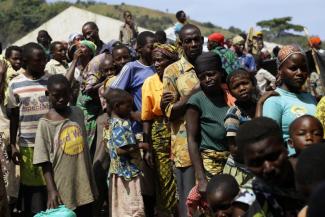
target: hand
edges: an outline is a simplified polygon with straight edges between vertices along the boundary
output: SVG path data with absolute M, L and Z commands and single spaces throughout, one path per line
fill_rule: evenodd
M 73 61 L 78 61 L 79 59 L 83 54 L 82 50 L 80 48 L 76 50 L 74 54 Z
M 198 181 L 198 190 L 201 195 L 205 196 L 208 183 L 207 179 L 205 177 L 199 180 Z
M 274 96 L 279 96 L 279 93 L 278 93 L 274 91 L 266 91 L 259 99 L 257 103 L 257 104 L 261 105 L 265 104 L 264 103 L 269 97 Z
M 147 164 L 150 168 L 154 168 L 154 165 L 153 154 L 151 150 L 149 150 L 145 152 L 144 155 L 144 159 Z
M 47 209 L 52 209 L 57 208 L 61 203 L 62 205 L 62 201 L 58 192 L 59 191 L 49 191 L 48 194 L 47 205 Z
M 4 61 L 6 60 L 0 60 L 0 76 L 3 77 L 3 76 L 7 71 L 8 66 L 6 62 Z
M 165 111 L 165 109 L 169 103 L 173 102 L 175 99 L 175 97 L 173 93 L 169 92 L 164 92 L 161 99 L 161 110 L 164 111 Z
M 197 85 L 196 83 L 196 86 L 191 90 L 189 95 L 192 95 L 196 93 L 200 90 L 201 90 L 200 81 Z
M 11 153 L 11 160 L 12 160 L 14 164 L 19 165 L 21 161 L 21 157 L 19 152 L 17 148 L 16 149 L 16 145 L 11 145 L 11 150 L 8 152 Z

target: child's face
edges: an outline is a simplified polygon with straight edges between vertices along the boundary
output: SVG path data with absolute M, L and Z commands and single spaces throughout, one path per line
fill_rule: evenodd
M 323 129 L 321 125 L 315 118 L 307 117 L 306 117 L 294 123 L 294 127 L 293 125 L 292 128 L 290 139 L 288 141 L 289 145 L 295 148 L 297 154 L 299 154 L 303 149 L 307 148 L 311 145 L 317 143 L 319 143 L 323 141 Z
M 130 98 L 126 99 L 122 102 L 116 105 L 115 104 L 114 112 L 120 117 L 126 119 L 128 119 L 130 116 L 131 110 L 132 112 L 133 100 L 131 96 Z
M 109 58 L 108 60 L 107 58 L 101 66 L 100 69 L 104 76 L 105 77 L 109 76 L 114 75 L 115 71 L 115 68 L 114 67 L 112 58 Z
M 66 87 L 64 84 L 58 83 L 59 84 L 55 84 L 48 90 L 49 94 L 49 99 L 50 103 L 54 109 L 58 109 L 58 110 L 66 108 L 68 103 L 70 100 L 71 96 L 71 92 L 70 88 Z
M 14 70 L 16 70 L 16 71 L 20 69 L 22 65 L 22 56 L 21 52 L 20 52 L 16 50 L 12 50 L 10 57 L 9 56 L 8 60 L 11 64 Z
M 60 62 L 66 59 L 66 53 L 67 51 L 63 43 L 59 43 L 61 44 L 57 44 L 54 49 L 53 54 L 53 58 L 58 61 Z
M 236 75 L 232 77 L 230 81 L 230 86 L 229 88 L 231 93 L 237 100 L 238 101 L 249 101 L 252 99 L 255 88 L 251 80 L 248 76 L 249 75 L 238 76 Z
M 232 198 L 221 190 L 216 190 L 214 193 L 208 194 L 207 198 L 211 215 L 211 216 L 216 217 L 231 217 L 232 215 L 233 210 L 232 206 L 233 200 L 235 198 Z
M 152 57 L 153 45 L 156 41 L 157 40 L 153 37 L 147 37 L 146 40 L 146 42 L 144 46 L 143 47 L 139 47 L 138 51 L 141 57 L 145 59 L 149 62 L 150 66 L 152 63 Z
M 118 74 L 121 69 L 122 69 L 125 64 L 131 61 L 131 56 L 127 48 L 123 48 L 115 50 L 114 51 L 112 54 L 113 58 L 113 62 L 116 68 Z
M 31 56 L 30 57 L 28 61 L 27 59 L 27 68 L 28 72 L 29 72 L 34 75 L 39 75 L 44 74 L 44 71 L 46 63 L 46 57 L 44 51 L 39 49 L 34 49 L 32 52 Z

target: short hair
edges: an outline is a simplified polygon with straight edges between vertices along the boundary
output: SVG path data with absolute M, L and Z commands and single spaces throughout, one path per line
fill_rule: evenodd
M 243 68 L 239 68 L 241 69 L 238 69 L 234 71 L 229 74 L 228 75 L 226 81 L 226 82 L 228 86 L 229 87 L 230 87 L 231 79 L 234 77 L 239 76 L 243 76 L 243 75 L 248 77 L 251 81 L 254 86 L 257 86 L 257 82 L 256 78 L 253 73 L 249 72 L 245 69 Z
M 60 41 L 55 41 L 51 43 L 50 48 L 50 53 L 53 54 L 54 50 L 57 45 L 62 44 L 62 45 L 64 44 Z
M 250 146 L 248 145 L 254 144 L 265 139 L 270 138 L 272 137 L 278 139 L 284 146 L 284 141 L 282 135 L 282 131 L 279 125 L 272 119 L 265 117 L 259 117 L 245 123 L 241 125 L 240 126 L 235 139 L 238 150 L 240 156 L 244 156 L 246 149 Z
M 98 30 L 98 27 L 96 23 L 92 21 L 90 21 L 86 22 L 84 25 L 83 23 L 82 29 L 88 25 L 92 27 L 97 30 Z
M 199 28 L 200 27 L 195 26 L 197 25 L 189 24 L 185 24 L 181 29 L 179 35 L 180 40 L 182 41 L 184 32 L 189 29 L 194 29 L 198 31 L 201 37 L 201 32 Z
M 291 138 L 293 131 L 293 126 L 302 119 L 308 118 L 312 119 L 317 122 L 317 123 L 320 128 L 322 133 L 323 133 L 323 127 L 321 122 L 315 117 L 311 115 L 306 114 L 304 115 L 303 115 L 297 118 L 290 124 L 289 129 L 289 134 Z
M 150 38 L 155 38 L 155 34 L 149 31 L 145 31 L 143 32 L 142 32 L 138 35 L 137 40 L 137 45 L 141 47 L 145 46 L 147 42 L 147 39 Z
M 208 183 L 207 188 L 207 194 L 211 194 L 215 192 L 216 191 L 222 191 L 224 192 L 231 197 L 236 197 L 239 192 L 239 186 L 235 178 L 232 176 L 228 174 L 220 174 L 212 177 Z
M 158 42 L 162 44 L 165 44 L 167 40 L 167 36 L 165 32 L 166 31 L 160 30 L 159 30 L 155 32 L 155 36 L 157 41 Z
M 184 14 L 186 13 L 182 10 L 179 10 L 181 11 L 177 11 L 176 13 L 176 17 L 178 20 L 181 16 L 183 12 Z
M 117 103 L 121 103 L 123 102 L 128 98 L 132 98 L 131 94 L 128 92 L 124 90 L 115 88 L 108 88 L 106 92 L 105 90 L 104 97 L 106 100 L 107 104 L 111 110 Z
M 43 54 L 45 58 L 46 56 L 45 52 L 41 45 L 40 44 L 34 42 L 30 42 L 22 46 L 22 66 L 25 70 L 26 69 L 27 63 L 31 57 L 33 50 L 40 50 Z
M 10 46 L 6 49 L 5 54 L 5 58 L 7 59 L 11 57 L 12 53 L 12 51 L 16 51 L 22 53 L 22 51 L 21 47 L 13 45 L 14 46 Z
M 115 46 L 114 46 L 112 50 L 112 56 L 115 56 L 113 55 L 116 50 L 125 49 L 127 49 L 128 53 L 131 55 L 130 49 L 126 46 L 123 44 L 119 44 Z
M 53 87 L 54 85 L 61 84 L 68 88 L 69 90 L 70 88 L 70 84 L 68 80 L 64 75 L 60 74 L 54 74 L 56 75 L 51 75 L 48 79 L 47 88 L 49 92 Z

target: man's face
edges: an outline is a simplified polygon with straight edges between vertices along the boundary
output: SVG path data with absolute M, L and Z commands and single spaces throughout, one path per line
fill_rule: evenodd
M 95 27 L 91 25 L 86 25 L 82 30 L 82 32 L 84 36 L 86 39 L 95 43 L 96 42 L 99 40 L 98 31 L 99 30 Z
M 246 149 L 244 155 L 244 160 L 245 164 L 250 171 L 255 175 L 263 180 L 268 183 L 277 185 L 284 181 L 288 177 L 283 177 L 286 175 L 285 170 L 288 163 L 287 153 L 288 153 L 284 145 L 282 140 L 280 138 L 272 137 L 267 138 L 249 145 Z
M 182 46 L 186 56 L 189 60 L 194 60 L 202 53 L 203 45 L 203 39 L 199 31 L 195 28 L 189 28 L 182 32 L 181 39 Z

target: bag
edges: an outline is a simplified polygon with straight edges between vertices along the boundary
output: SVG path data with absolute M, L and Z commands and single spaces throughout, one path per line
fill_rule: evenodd
M 45 211 L 43 211 L 35 215 L 34 217 L 76 217 L 76 214 L 71 210 L 67 208 L 63 205 L 60 205 L 60 206 L 54 209 L 49 209 Z

